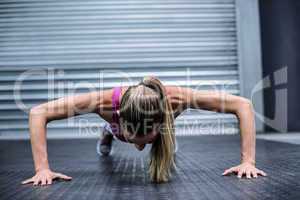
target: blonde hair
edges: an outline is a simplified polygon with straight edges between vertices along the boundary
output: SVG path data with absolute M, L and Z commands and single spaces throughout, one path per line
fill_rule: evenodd
M 123 128 L 131 133 L 140 134 L 147 134 L 153 127 L 153 123 L 159 123 L 159 134 L 157 138 L 153 143 L 150 153 L 149 172 L 151 181 L 158 183 L 167 182 L 171 176 L 171 171 L 176 168 L 174 156 L 175 150 L 174 118 L 172 108 L 170 103 L 168 100 L 165 89 L 161 82 L 156 77 L 145 77 L 138 85 L 130 86 L 124 94 L 121 101 L 120 108 L 120 117 L 123 123 L 121 124 Z

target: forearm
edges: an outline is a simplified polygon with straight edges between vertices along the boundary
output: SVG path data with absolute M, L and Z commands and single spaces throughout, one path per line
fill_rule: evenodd
M 46 118 L 42 116 L 41 110 L 35 109 L 34 109 L 30 112 L 29 123 L 30 135 L 32 151 L 34 161 L 35 171 L 39 171 L 43 169 L 49 169 L 48 157 L 47 152 L 46 129 Z
M 239 122 L 240 129 L 241 135 L 241 161 L 242 163 L 246 162 L 250 163 L 255 164 L 255 156 L 256 138 L 255 123 L 254 116 L 254 112 L 251 103 L 244 103 L 242 107 L 237 111 L 237 115 Z

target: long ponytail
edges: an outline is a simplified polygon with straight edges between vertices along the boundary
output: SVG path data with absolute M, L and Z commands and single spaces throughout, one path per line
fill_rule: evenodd
M 160 183 L 168 181 L 171 176 L 171 171 L 176 168 L 174 156 L 176 143 L 175 141 L 174 118 L 171 105 L 167 97 L 165 89 L 161 82 L 157 78 L 153 77 L 145 77 L 141 83 L 155 90 L 160 94 L 161 98 L 161 104 L 163 112 L 163 117 L 160 129 L 160 133 L 158 137 L 152 145 L 150 153 L 150 157 L 149 170 L 150 178 L 153 182 Z

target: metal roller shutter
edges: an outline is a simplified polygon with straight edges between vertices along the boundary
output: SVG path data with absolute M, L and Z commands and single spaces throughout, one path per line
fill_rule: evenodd
M 163 83 L 191 87 L 203 90 L 207 89 L 224 88 L 230 93 L 239 94 L 239 81 L 237 53 L 236 9 L 234 0 L 100 0 L 88 0 L 84 1 L 76 0 L 0 0 L 0 134 L 5 135 L 15 133 L 28 135 L 28 109 L 37 104 L 67 95 L 94 90 L 110 88 L 118 85 L 135 84 L 143 77 L 149 75 L 154 75 L 160 78 Z M 177 128 L 182 128 L 185 123 L 186 130 L 197 127 L 197 131 L 188 131 L 196 134 L 207 133 L 211 134 L 232 133 L 237 131 L 237 121 L 233 115 L 223 114 L 197 110 L 191 110 L 180 116 L 176 121 Z M 92 114 L 89 114 L 68 119 L 51 122 L 48 126 L 48 133 L 53 135 L 61 131 L 72 134 L 78 131 L 78 127 L 89 127 L 93 130 L 102 125 L 104 121 Z M 87 137 L 98 133 L 94 131 L 84 133 Z M 25 109 L 17 105 L 20 99 Z M 20 88 L 15 80 L 22 80 Z

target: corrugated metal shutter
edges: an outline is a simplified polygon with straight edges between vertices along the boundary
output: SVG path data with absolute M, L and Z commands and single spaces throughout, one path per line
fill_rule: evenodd
M 220 89 L 225 88 L 230 93 L 239 94 L 236 21 L 234 0 L 89 0 L 85 1 L 75 0 L 0 0 L 0 131 L 2 135 L 11 133 L 28 134 L 28 109 L 37 104 L 67 95 L 98 89 L 104 89 L 116 86 L 137 83 L 143 76 L 154 75 L 160 78 L 166 84 L 194 87 L 200 89 Z M 192 133 L 223 133 L 236 132 L 237 120 L 231 115 L 218 114 L 194 110 L 180 116 L 176 122 L 178 128 L 185 124 L 188 129 L 193 128 L 192 123 L 199 128 Z M 104 122 L 94 115 L 88 114 L 67 120 L 54 121 L 48 125 L 50 135 L 61 131 L 72 134 L 80 127 L 92 127 L 96 130 Z M 22 109 L 16 104 L 20 99 L 27 109 Z M 23 80 L 19 89 L 17 83 L 18 79 Z M 89 136 L 96 132 L 84 132 Z

